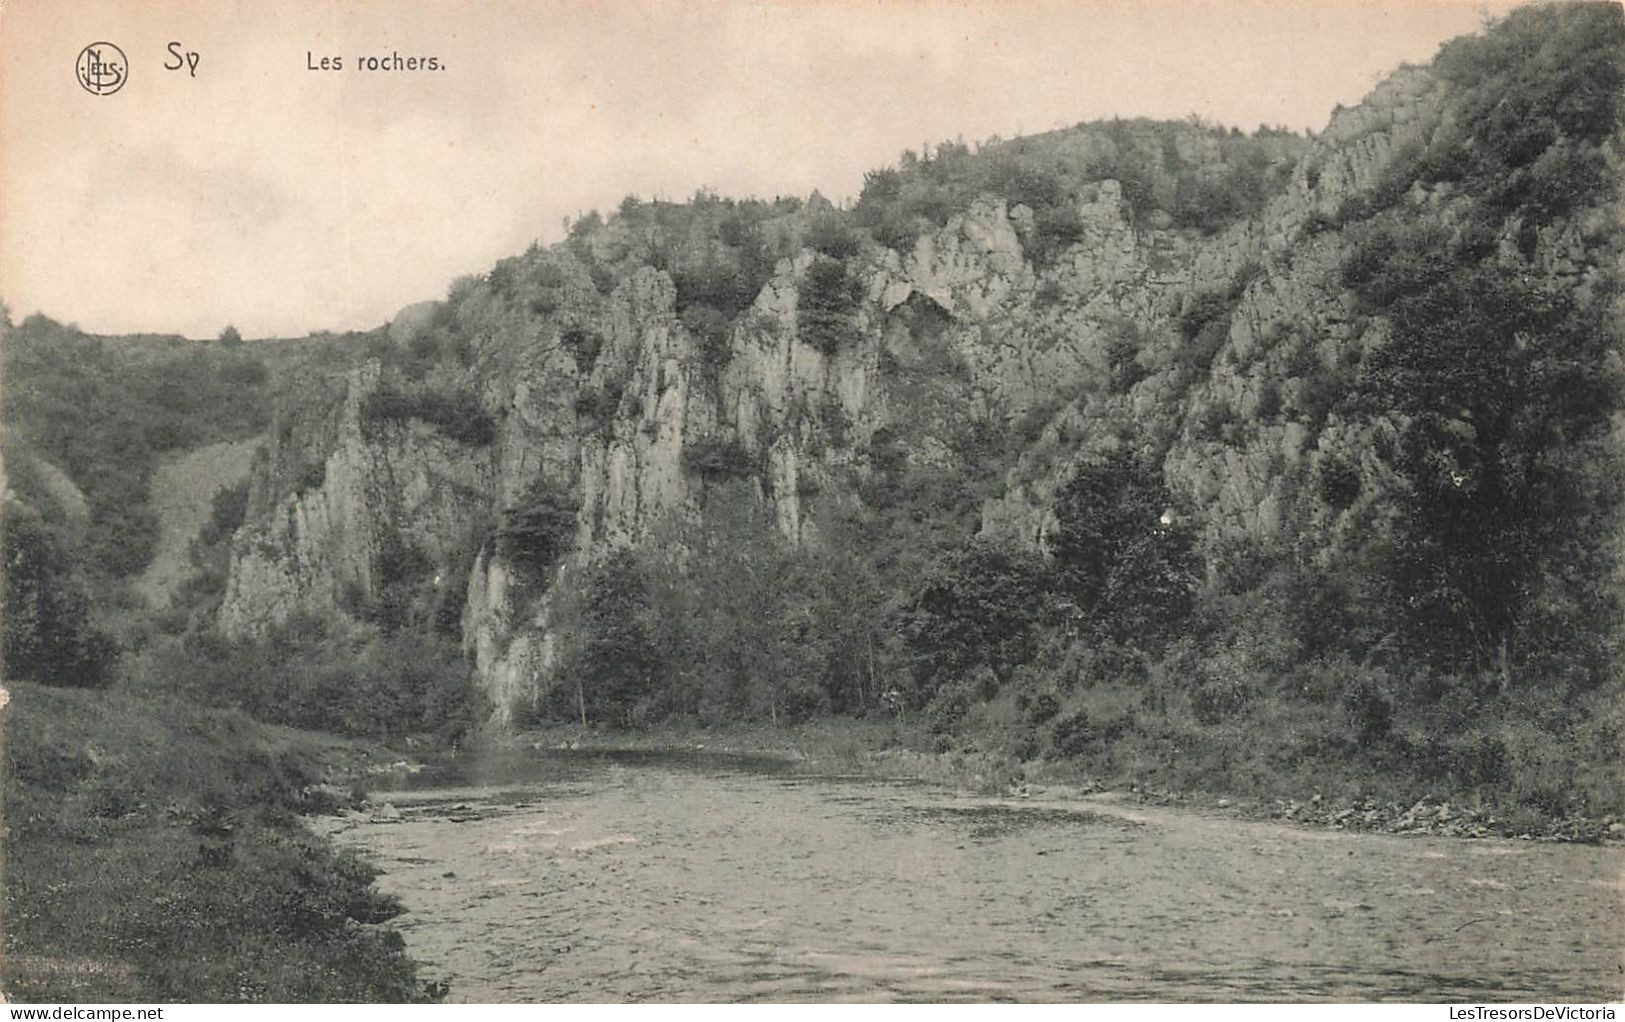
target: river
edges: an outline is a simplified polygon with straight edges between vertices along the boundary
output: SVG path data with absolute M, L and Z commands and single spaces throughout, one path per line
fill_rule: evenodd
M 508 755 L 420 773 L 402 790 L 374 796 L 393 807 L 367 817 L 328 818 L 321 826 L 385 870 L 378 883 L 409 908 L 396 922 L 425 977 L 450 980 L 452 1001 L 887 1001 L 1308 1000 L 1595 1001 L 1621 998 L 1625 849 L 1607 847 L 1350 833 L 1095 800 L 993 798 L 868 778 L 806 776 L 772 759 L 702 754 L 542 752 Z

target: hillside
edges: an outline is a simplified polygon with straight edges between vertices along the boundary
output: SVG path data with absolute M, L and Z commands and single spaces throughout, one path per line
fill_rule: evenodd
M 983 145 L 945 144 L 873 173 L 849 209 L 822 199 L 627 201 L 575 223 L 564 241 L 511 257 L 371 334 L 300 341 L 226 425 L 181 409 L 185 443 L 148 437 L 151 453 L 262 433 L 245 492 L 220 507 L 195 554 L 200 574 L 124 662 L 133 682 L 239 706 L 272 720 L 387 737 L 509 731 L 549 720 L 634 728 L 673 720 L 768 722 L 903 714 L 940 748 L 1067 764 L 1106 781 L 1245 791 L 1369 788 L 1503 804 L 1521 821 L 1619 812 L 1620 693 L 1619 340 L 1621 14 L 1616 6 L 1531 7 L 1392 75 L 1313 137 L 1185 122 L 1111 121 Z M 20 427 L 17 435 L 85 491 L 93 562 L 129 575 L 151 552 L 111 550 L 112 537 L 149 533 L 112 522 L 116 507 L 143 516 L 152 456 L 109 473 L 106 448 Z M 49 414 L 32 394 L 7 425 Z M 10 372 L 45 377 L 63 368 L 25 362 Z
M 253 438 L 239 441 L 225 441 L 192 450 L 159 464 L 151 480 L 149 502 L 157 516 L 158 535 L 152 558 L 135 581 L 135 588 L 152 608 L 167 608 L 181 584 L 196 570 L 191 555 L 192 544 L 208 521 L 219 492 L 245 483 L 257 440 Z
M 255 724 L 241 713 L 200 710 L 171 699 L 75 691 L 14 682 L 2 732 L 6 826 L 4 952 L 0 977 L 8 997 L 26 1002 L 401 1000 L 424 999 L 397 933 L 379 926 L 402 909 L 373 886 L 374 870 L 312 837 L 296 814 L 332 809 L 346 798 L 318 783 L 329 769 L 366 752 Z

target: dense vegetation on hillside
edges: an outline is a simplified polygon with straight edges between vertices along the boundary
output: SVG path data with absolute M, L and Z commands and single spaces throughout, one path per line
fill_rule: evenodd
M 899 166 L 869 173 L 853 215 L 882 245 L 908 249 L 919 234 L 939 227 L 981 195 L 991 194 L 1028 207 L 1033 215 L 1028 247 L 1041 265 L 1078 238 L 1080 226 L 1075 208 L 1079 188 L 1090 181 L 1116 180 L 1137 216 L 1159 216 L 1175 225 L 1211 232 L 1259 211 L 1266 200 L 1283 186 L 1304 140 L 1290 132 L 1261 126 L 1254 135 L 1193 120 L 1182 123 L 1119 119 L 1085 124 L 1069 130 L 1008 141 L 991 140 L 973 151 L 963 143 L 946 143 L 923 155 L 905 151 Z
M 1314 231 L 1341 234 L 1343 287 L 1388 337 L 1334 368 L 1308 362 L 1261 398 L 1253 415 L 1385 437 L 1372 455 L 1399 484 L 1397 501 L 1359 544 L 1330 546 L 1319 532 L 1327 513 L 1357 504 L 1370 470 L 1328 459 L 1303 480 L 1290 541 L 1270 549 L 1201 546 L 1160 475 L 1175 436 L 1165 424 L 1107 420 L 1119 437 L 1080 459 L 1057 498 L 1046 558 L 971 543 L 981 505 L 1066 391 L 1007 431 L 952 411 L 973 398 L 928 312 L 907 310 L 914 354 L 881 363 L 900 415 L 869 439 L 866 470 L 845 481 L 858 500 L 830 499 L 817 515 L 827 538 L 801 551 L 777 550 L 740 509 L 759 458 L 726 436 L 691 439 L 682 462 L 711 492 L 705 519 L 666 545 L 711 554 L 671 560 L 658 543 L 596 568 L 584 584 L 575 648 L 582 692 L 557 712 L 623 722 L 695 713 L 726 717 L 872 711 L 888 699 L 927 708 L 937 699 L 995 701 L 1045 655 L 1158 664 L 1172 656 L 1235 664 L 1229 676 L 1194 669 L 1190 695 L 1209 717 L 1242 712 L 1272 693 L 1305 690 L 1303 670 L 1348 679 L 1349 699 L 1391 724 L 1401 706 L 1474 691 L 1501 701 L 1544 690 L 1560 701 L 1598 688 L 1615 660 L 1610 532 L 1618 505 L 1607 427 L 1620 393 L 1608 289 L 1557 286 L 1508 262 L 1496 239 L 1510 236 L 1526 259 L 1555 220 L 1607 193 L 1606 151 L 1618 127 L 1619 19 L 1610 7 L 1534 8 L 1441 50 L 1435 71 L 1450 87 L 1435 129 Z M 1027 208 L 1022 247 L 1039 267 L 1077 239 L 1076 199 L 1099 180 L 1117 180 L 1137 220 L 1207 233 L 1255 213 L 1287 183 L 1305 139 L 1265 128 L 1250 136 L 1202 124 L 1109 121 L 1018 140 L 943 145 L 871 174 L 856 205 L 842 210 L 819 198 L 733 201 L 702 193 L 686 204 L 627 200 L 612 217 L 583 217 L 562 247 L 576 262 L 537 247 L 457 286 L 402 344 L 379 332 L 301 355 L 311 367 L 380 360 L 385 382 L 362 402 L 363 432 L 415 424 L 476 448 L 493 442 L 499 425 L 465 381 L 490 322 L 517 316 L 600 380 L 574 399 L 580 423 L 607 429 L 624 388 L 592 323 L 550 323 L 572 293 L 606 292 L 642 269 L 665 273 L 711 377 L 727 368 L 731 334 L 780 260 L 812 250 L 796 299 L 799 340 L 831 356 L 854 343 L 857 269 L 881 246 L 902 248 L 985 195 Z M 65 536 L 20 565 L 78 558 L 93 572 L 129 573 L 151 545 L 141 488 L 162 451 L 267 427 L 265 366 L 238 343 L 145 342 L 136 358 L 36 316 L 13 331 L 6 416 L 17 442 L 82 482 L 91 511 L 86 537 Z M 196 693 L 282 720 L 374 734 L 465 728 L 469 715 L 427 678 L 400 699 L 336 705 L 315 682 L 353 656 L 298 622 L 246 652 L 195 635 L 221 591 L 225 536 L 284 494 L 321 487 L 320 460 L 279 444 L 262 490 L 195 547 L 200 573 L 143 672 L 188 679 L 191 657 L 234 681 L 184 681 Z M 430 562 L 404 545 L 379 553 L 379 590 L 352 607 L 380 641 L 355 663 L 423 655 L 412 634 L 455 637 L 457 607 L 416 582 Z M 539 491 L 471 533 L 460 571 L 489 539 L 539 593 L 572 539 L 571 495 Z M 1254 265 L 1221 290 L 1191 294 L 1174 322 L 1181 339 L 1162 386 L 1191 390 L 1208 379 Z M 734 634 L 725 609 L 734 591 L 750 592 L 784 634 Z M 1235 408 L 1211 405 L 1191 428 L 1199 439 L 1226 445 L 1253 426 Z M 1124 396 L 1149 374 L 1126 332 L 1102 393 Z M 1407 195 L 1445 185 L 1471 200 L 1449 219 L 1414 216 Z M 106 659 L 93 631 L 67 629 L 68 663 Z M 292 386 L 273 430 L 288 431 L 294 402 L 327 400 L 320 387 Z M 615 673 L 617 655 L 642 664 L 651 653 L 649 691 Z M 75 614 L 74 571 L 39 613 Z M 783 690 L 746 696 L 740 676 L 764 669 Z M 457 655 L 444 643 L 424 660 L 451 669 Z M 720 647 L 758 647 L 754 668 Z M 79 401 L 78 386 L 103 387 L 105 400 Z M 837 559 L 834 536 L 863 537 Z
M 5 566 L 3 663 L 8 677 L 60 685 L 97 686 L 113 680 L 117 651 L 114 634 L 129 628 L 129 617 L 144 612 L 125 586 L 151 560 L 158 537 L 158 521 L 149 499 L 149 485 L 160 458 L 211 443 L 257 435 L 269 421 L 269 371 L 263 358 L 229 333 L 213 344 L 172 337 L 102 338 L 35 314 L 14 327 L 7 316 L 0 327 L 5 387 L 0 396 L 0 422 L 9 493 L 0 514 L 0 544 Z
M 160 459 L 208 444 L 259 435 L 269 424 L 274 373 L 294 363 L 354 362 L 356 352 L 332 352 L 329 339 L 248 345 L 229 328 L 216 343 L 165 337 L 96 338 L 37 315 L 16 326 L 0 321 L 5 383 L 0 405 L 7 492 L 0 510 L 0 670 L 9 693 L 4 730 L 5 927 L 0 979 L 8 996 L 26 1001 L 426 1001 L 397 933 L 380 925 L 402 910 L 372 885 L 374 870 L 309 833 L 298 814 L 338 809 L 355 799 L 318 784 L 332 761 L 331 743 L 268 730 L 245 715 L 306 671 L 297 642 L 283 641 L 277 659 L 235 649 L 242 672 L 277 677 L 248 699 L 218 662 L 228 653 L 163 633 L 211 622 L 225 584 L 230 537 L 247 513 L 247 486 L 222 488 L 191 551 L 196 573 L 169 608 L 148 608 L 128 585 L 151 557 L 160 525 L 148 489 Z M 401 680 L 415 671 L 439 691 L 456 675 L 419 645 L 377 657 L 373 687 L 353 688 L 353 650 L 327 666 L 322 706 L 290 698 L 258 716 L 365 734 L 397 733 L 413 711 L 440 727 L 440 716 L 418 704 L 402 709 Z M 329 698 L 348 691 L 347 717 Z M 468 717 L 468 702 L 456 689 L 457 714 Z
M 1620 615 L 1622 374 L 1617 203 L 1625 19 L 1612 4 L 1531 7 L 1439 51 L 1415 140 L 1390 153 L 1379 176 L 1293 224 L 1294 251 L 1237 261 L 1111 327 L 1096 359 L 1018 408 L 991 407 L 946 307 L 917 292 L 881 315 L 866 284 L 982 200 L 1004 205 L 1031 296 L 1019 343 L 1053 346 L 1092 294 L 1066 276 L 1091 202 L 1116 181 L 1132 232 L 1218 246 L 1323 173 L 1312 140 L 1271 129 L 1248 135 L 1195 122 L 1106 121 L 1019 140 L 937 146 L 873 173 L 847 209 L 821 199 L 637 201 L 577 221 L 562 244 L 509 258 L 387 329 L 276 342 L 94 337 L 39 316 L 4 326 L 3 670 L 40 729 L 8 733 L 8 937 L 37 953 L 88 949 L 122 965 L 85 996 L 414 997 L 411 972 L 390 936 L 364 926 L 388 915 L 365 870 L 296 832 L 291 814 L 316 808 L 311 765 L 278 749 L 266 722 L 400 744 L 454 747 L 476 738 L 489 710 L 471 679 L 465 612 L 476 562 L 506 569 L 505 628 L 548 622 L 552 679 L 516 721 L 634 728 L 674 721 L 779 724 L 835 715 L 892 720 L 929 750 L 1050 764 L 1110 784 L 1277 795 L 1471 800 L 1514 832 L 1625 811 Z M 613 321 L 635 302 L 655 303 L 695 403 L 725 394 L 735 359 L 770 330 L 752 309 L 771 282 L 800 357 L 821 371 L 872 354 L 863 381 L 885 408 L 859 424 L 836 393 L 796 394 L 778 435 L 749 437 L 724 416 L 691 422 L 668 466 L 694 499 L 638 536 L 582 551 L 584 445 L 513 451 L 505 386 L 520 376 L 553 430 L 609 448 L 671 425 L 635 417 L 635 355 Z M 349 385 L 343 371 L 362 367 L 375 383 L 350 410 L 366 456 L 406 442 L 497 472 L 523 467 L 429 543 L 384 508 L 328 613 L 293 611 L 253 638 L 226 639 L 219 624 L 232 560 L 324 490 Z M 142 607 L 125 585 L 151 559 L 158 525 L 148 489 L 160 459 L 205 443 L 263 436 L 251 483 L 222 489 L 190 551 L 194 574 L 166 608 Z M 1279 531 L 1215 528 L 1192 483 L 1192 461 L 1236 472 L 1264 449 Z M 1317 333 L 1285 313 L 1238 355 L 1245 303 L 1276 287 L 1301 253 L 1337 316 Z M 1016 482 L 1044 492 L 1042 541 L 1019 545 L 981 534 L 985 509 Z M 798 429 L 800 542 L 782 539 L 767 448 Z M 165 764 L 131 751 L 185 734 L 206 736 L 196 763 Z M 208 967 L 179 954 L 180 919 L 228 949 Z M 75 753 L 63 725 L 108 730 L 113 760 Z M 223 906 L 247 903 L 276 922 L 249 935 Z M 476 487 L 423 471 L 413 492 Z M 60 876 L 104 876 L 107 881 L 64 895 Z
M 1010 455 L 997 436 L 934 418 L 934 408 L 967 401 L 947 363 L 931 372 L 897 435 L 876 434 L 857 502 L 819 513 L 834 536 L 859 537 L 831 567 L 834 538 L 798 551 L 759 547 L 750 528 L 709 523 L 698 538 L 620 553 L 594 570 L 573 621 L 569 687 L 541 711 L 623 724 L 694 714 L 719 720 L 921 708 L 942 741 L 1074 760 L 1083 768 L 1142 782 L 1288 792 L 1306 787 L 1490 798 L 1520 820 L 1622 809 L 1620 786 L 1606 767 L 1620 756 L 1617 542 L 1621 471 L 1608 431 L 1622 397 L 1615 290 L 1604 277 L 1558 279 L 1533 259 L 1539 238 L 1575 210 L 1611 201 L 1624 30 L 1617 7 L 1588 5 L 1521 10 L 1486 34 L 1448 44 L 1436 69 L 1449 86 L 1428 142 L 1397 153 L 1381 180 L 1310 230 L 1341 232 L 1343 288 L 1383 339 L 1350 348 L 1337 366 L 1310 361 L 1258 401 L 1256 416 L 1373 437 L 1370 460 L 1358 465 L 1327 456 L 1301 477 L 1285 543 L 1199 546 L 1160 471 L 1176 435 L 1120 418 L 1121 439 L 1080 461 L 1056 500 L 1047 559 L 970 541 L 980 501 Z M 1114 175 L 1139 214 L 1202 229 L 1254 211 L 1283 179 L 1268 154 L 1288 138 L 1208 133 L 1222 158 L 1193 177 L 1176 144 L 1205 128 L 1116 124 L 1097 131 L 938 152 L 872 175 L 856 209 L 822 213 L 813 268 L 802 287 L 804 342 L 837 351 L 843 261 L 862 258 L 858 237 L 901 248 L 982 193 L 1003 196 L 1034 211 L 1027 251 L 1039 262 L 1070 242 L 1069 201 L 1087 182 Z M 1180 388 L 1204 384 L 1255 266 L 1224 291 L 1192 295 L 1176 325 L 1185 341 L 1169 378 Z M 1382 478 L 1388 495 L 1357 540 L 1331 539 L 1327 523 Z M 1229 445 L 1253 426 L 1234 408 L 1217 408 L 1191 427 L 1199 440 Z M 925 463 L 908 455 L 911 428 L 927 430 L 957 456 Z M 1454 196 L 1448 216 L 1418 216 L 1410 196 L 1444 187 Z M 667 550 L 705 551 L 678 571 Z M 1135 145 L 1159 137 L 1166 151 L 1151 159 Z M 1143 377 L 1144 368 L 1108 389 L 1121 394 Z
M 1435 72 L 1449 85 L 1423 142 L 1396 152 L 1379 181 L 1305 227 L 1305 239 L 1335 237 L 1341 263 L 1335 282 L 1368 330 L 1328 361 L 1304 338 L 1249 407 L 1204 401 L 1188 422 L 1176 411 L 1216 376 L 1240 300 L 1266 270 L 1249 263 L 1222 287 L 1189 293 L 1168 324 L 1180 343 L 1154 365 L 1135 326 L 1124 324 L 1101 379 L 1059 381 L 1053 396 L 1006 425 L 961 413 L 978 400 L 937 310 L 912 304 L 896 310 L 908 343 L 887 348 L 879 368 L 893 411 L 845 477 L 802 479 L 817 538 L 793 549 L 779 543 L 757 504 L 763 455 L 727 433 L 688 438 L 680 462 L 706 494 L 699 520 L 675 519 L 659 537 L 559 576 L 576 534 L 575 492 L 542 483 L 470 529 L 445 586 L 425 584 L 432 562 L 410 545 L 380 551 L 378 591 L 349 605 L 367 640 L 299 618 L 246 645 L 180 634 L 142 662 L 142 675 L 275 720 L 367 734 L 463 736 L 478 715 L 456 653 L 460 586 L 482 545 L 513 566 L 526 602 L 552 590 L 564 682 L 542 695 L 531 716 L 633 726 L 673 718 L 786 721 L 826 714 L 918 713 L 941 744 L 1068 760 L 1106 776 L 1237 789 L 1378 786 L 1506 800 L 1535 817 L 1618 807 L 1620 788 L 1600 766 L 1617 757 L 1617 467 L 1607 434 L 1621 388 L 1612 290 L 1601 279 L 1563 280 L 1529 261 L 1570 213 L 1608 201 L 1622 29 L 1613 7 L 1534 8 L 1442 49 Z M 700 342 L 699 377 L 715 382 L 733 356 L 732 336 L 780 261 L 807 252 L 795 297 L 798 341 L 831 357 L 857 343 L 862 268 L 988 195 L 1024 208 L 1022 249 L 1040 269 L 1077 239 L 1076 199 L 1103 179 L 1118 181 L 1137 224 L 1205 234 L 1253 214 L 1286 186 L 1307 140 L 1267 129 L 1249 136 L 1204 125 L 1116 121 L 976 148 L 950 143 L 874 174 L 849 210 L 821 200 L 626 202 L 611 217 L 583 217 L 558 251 L 536 247 L 458 285 L 403 344 L 373 334 L 359 346 L 385 373 L 361 411 L 364 431 L 414 424 L 478 449 L 499 429 L 468 381 L 492 330 L 513 329 L 567 355 L 584 381 L 573 407 L 583 431 L 608 431 L 623 413 L 626 365 L 594 323 L 556 317 L 652 270 L 671 281 L 679 324 Z M 1291 476 L 1286 535 L 1266 543 L 1201 536 L 1196 511 L 1169 487 L 1166 467 L 1180 442 L 1233 450 L 1263 427 L 1289 423 L 1325 438 L 1363 437 L 1358 457 L 1331 440 Z M 1071 458 L 1042 556 L 975 539 L 982 506 L 1057 411 L 1074 399 L 1096 419 L 1090 434 L 1043 434 Z M 265 498 L 322 484 L 289 448 Z M 1156 388 L 1157 414 L 1129 413 L 1141 385 Z M 1443 195 L 1449 213 L 1418 215 L 1417 194 Z M 827 408 L 808 411 L 836 438 L 841 416 Z M 1351 508 L 1365 515 L 1356 534 L 1334 524 Z
M 87 565 L 102 578 L 119 579 L 138 572 L 150 558 L 156 538 L 156 520 L 148 504 L 148 484 L 158 461 L 165 453 L 258 434 L 269 422 L 268 369 L 259 354 L 243 344 L 193 342 L 173 337 L 104 338 L 88 335 L 35 314 L 14 327 L 6 322 L 3 351 L 5 387 L 0 412 L 13 487 L 26 497 L 38 495 L 30 462 L 38 458 L 65 473 L 82 490 L 89 507 L 85 533 L 75 544 Z

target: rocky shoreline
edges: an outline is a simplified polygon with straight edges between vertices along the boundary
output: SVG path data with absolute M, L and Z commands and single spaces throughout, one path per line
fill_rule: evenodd
M 601 732 L 562 727 L 520 734 L 502 742 L 503 747 L 579 751 L 626 749 L 777 756 L 801 772 L 851 774 L 926 782 L 1018 798 L 1103 798 L 1335 830 L 1471 839 L 1497 838 L 1545 842 L 1596 844 L 1625 843 L 1625 821 L 1617 816 L 1567 815 L 1538 821 L 1516 820 L 1497 810 L 1426 798 L 1406 803 L 1373 799 L 1343 800 L 1312 794 L 1303 799 L 1260 798 L 1243 795 L 1156 790 L 1051 776 L 1066 769 L 1064 764 L 1040 761 L 1010 768 L 1008 760 L 991 753 L 935 752 L 895 747 L 862 749 L 860 741 L 825 726 L 809 733 L 774 733 L 757 730 L 725 731 L 660 730 L 649 732 Z
M 1305 800 L 1226 797 L 1168 792 L 1129 792 L 1129 797 L 1144 804 L 1230 813 L 1248 818 L 1349 831 L 1473 839 L 1495 838 L 1548 842 L 1595 844 L 1625 843 L 1625 823 L 1616 816 L 1566 816 L 1542 821 L 1539 826 L 1520 825 L 1490 810 L 1422 798 L 1410 804 L 1364 800 L 1350 802 L 1327 800 L 1316 794 Z

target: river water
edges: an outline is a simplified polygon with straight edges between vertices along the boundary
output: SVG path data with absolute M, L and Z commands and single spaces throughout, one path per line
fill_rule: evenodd
M 1617 1001 L 1625 984 L 1624 850 L 1610 847 L 1359 834 L 1096 801 L 988 798 L 916 784 L 797 774 L 768 759 L 684 753 L 519 753 L 416 776 L 407 789 L 377 796 L 395 809 L 323 824 L 385 870 L 378 883 L 409 908 L 396 922 L 427 977 L 450 980 L 453 1001 L 857 1001 L 1324 1000 Z

